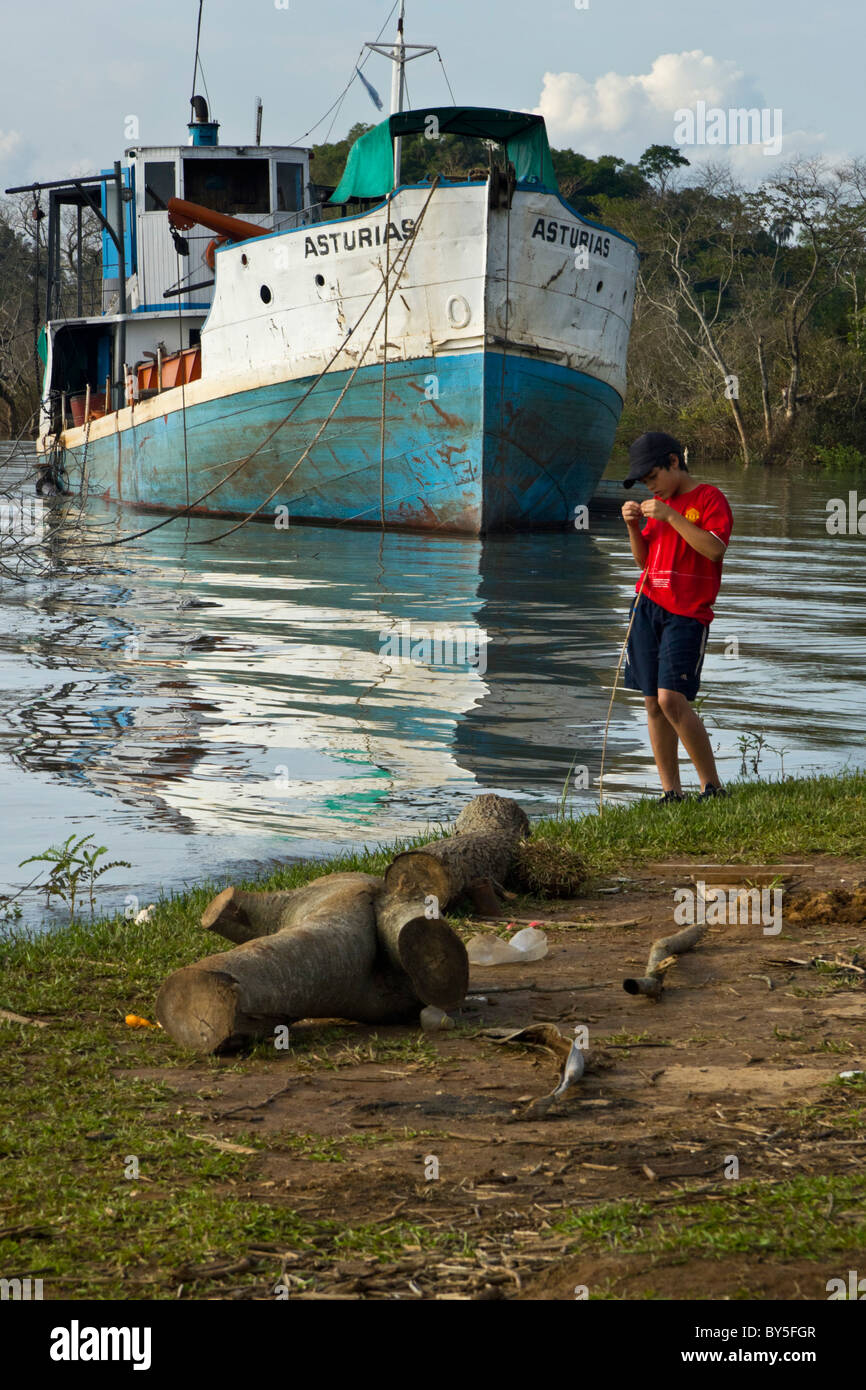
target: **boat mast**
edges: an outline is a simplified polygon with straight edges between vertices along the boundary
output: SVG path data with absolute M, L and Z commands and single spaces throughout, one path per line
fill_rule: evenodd
M 391 102 L 391 115 L 404 111 L 405 99 L 405 68 L 408 61 L 439 51 L 435 45 L 405 44 L 404 37 L 405 0 L 400 0 L 400 7 L 396 39 L 393 44 L 366 43 L 365 47 L 391 60 L 394 65 L 392 77 Z M 394 161 L 394 187 L 399 185 L 401 174 L 401 153 L 402 139 L 398 135 L 393 141 Z
M 391 55 L 394 65 L 392 75 L 391 114 L 403 112 L 405 89 L 405 54 L 404 31 L 405 0 L 401 0 L 398 21 L 396 41 Z M 400 184 L 402 137 L 396 136 L 393 143 L 394 165 L 394 187 Z

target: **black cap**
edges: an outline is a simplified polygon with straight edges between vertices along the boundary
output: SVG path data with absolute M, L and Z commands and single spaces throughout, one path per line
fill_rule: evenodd
M 683 459 L 682 446 L 674 437 L 664 432 L 654 431 L 642 434 L 629 448 L 630 471 L 623 483 L 623 487 L 630 488 L 657 467 L 668 467 L 668 456 L 672 453 Z

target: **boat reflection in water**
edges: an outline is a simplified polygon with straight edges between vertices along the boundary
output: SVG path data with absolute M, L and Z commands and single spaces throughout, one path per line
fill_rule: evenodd
M 101 798 L 86 809 L 104 843 L 149 824 L 187 861 L 175 838 L 206 833 L 206 858 L 258 859 L 344 842 L 373 842 L 449 820 L 480 787 L 511 789 L 543 810 L 556 806 L 571 759 L 597 770 L 600 721 L 604 716 L 603 670 L 615 626 L 600 600 L 609 580 L 607 559 L 589 534 L 482 540 L 297 528 L 288 533 L 252 525 L 214 548 L 187 545 L 183 529 L 174 527 L 120 552 L 129 572 L 66 597 L 57 611 L 36 607 L 36 633 L 28 643 L 31 690 L 15 714 L 20 737 L 12 753 L 18 768 Z M 213 534 L 213 523 L 194 522 L 188 540 Z M 141 846 L 126 843 L 125 857 L 141 862 Z
M 18 888 L 26 879 L 18 861 L 74 834 L 88 834 L 134 866 L 117 890 L 146 895 L 263 862 L 389 840 L 452 820 L 466 800 L 486 789 L 515 794 L 533 814 L 556 812 L 572 764 L 569 810 L 594 808 L 603 726 L 635 575 L 620 516 L 593 504 L 589 530 L 481 539 L 251 524 L 215 545 L 196 545 L 222 529 L 212 520 L 170 525 L 129 546 L 107 552 L 103 577 L 75 574 L 8 589 L 0 606 L 0 797 L 15 809 L 0 845 L 0 878 Z M 821 487 L 809 478 L 777 479 L 730 470 L 719 478 L 738 518 L 704 668 L 705 714 L 724 780 L 740 774 L 742 738 L 752 732 L 767 736 L 759 776 L 778 775 L 783 748 L 786 774 L 844 767 L 858 751 L 850 733 L 866 719 L 866 630 L 862 577 L 846 541 L 826 535 Z M 619 694 L 611 723 L 604 783 L 615 800 L 654 793 L 656 782 L 640 696 Z M 104 505 L 93 514 L 107 536 L 128 531 L 129 516 Z M 792 583 L 808 571 L 811 587 L 790 604 Z M 741 659 L 726 659 L 735 634 Z

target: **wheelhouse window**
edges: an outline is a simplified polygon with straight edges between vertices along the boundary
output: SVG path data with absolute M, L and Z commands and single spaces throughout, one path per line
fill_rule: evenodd
M 176 194 L 176 177 L 174 161 L 152 161 L 145 163 L 145 212 L 163 211 L 168 200 Z
M 276 210 L 293 212 L 301 209 L 303 205 L 302 186 L 302 174 L 303 166 L 298 163 L 276 163 Z
M 231 214 L 268 213 L 270 208 L 268 159 L 258 158 L 221 159 L 220 158 L 184 158 L 184 197 L 189 201 L 195 202 L 216 211 Z

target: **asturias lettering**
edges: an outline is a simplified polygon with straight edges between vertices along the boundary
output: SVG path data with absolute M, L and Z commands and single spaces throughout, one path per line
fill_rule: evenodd
M 533 238 L 540 237 L 551 243 L 575 249 L 586 246 L 590 254 L 608 257 L 610 248 L 610 237 L 591 232 L 569 223 L 561 223 L 555 220 L 538 218 L 532 232 Z
M 366 226 L 349 230 L 320 233 L 315 238 L 309 235 L 305 239 L 305 259 L 311 256 L 325 256 L 343 251 L 351 251 L 357 248 L 372 248 L 393 240 L 400 242 L 409 238 L 415 225 L 413 218 L 403 218 L 399 228 L 393 220 L 386 223 L 378 222 L 374 227 Z

